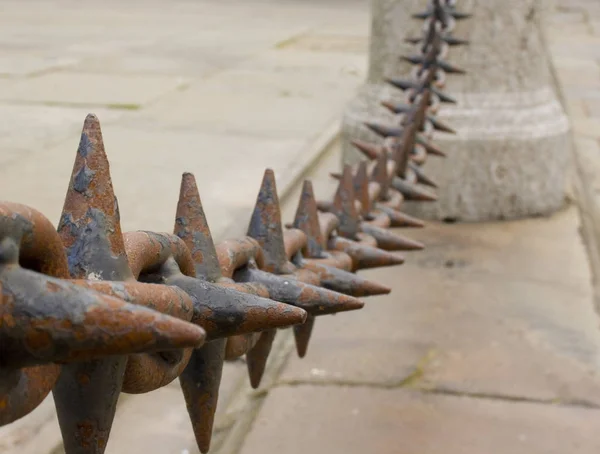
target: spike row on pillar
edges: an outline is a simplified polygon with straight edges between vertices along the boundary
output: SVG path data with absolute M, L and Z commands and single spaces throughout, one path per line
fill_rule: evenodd
M 450 46 L 465 45 L 469 42 L 450 36 L 456 21 L 471 16 L 456 11 L 455 0 L 432 0 L 426 12 L 413 16 L 425 20 L 423 37 L 406 39 L 418 46 L 418 55 L 400 57 L 415 65 L 409 79 L 389 78 L 388 83 L 406 92 L 403 104 L 384 100 L 381 105 L 399 116 L 399 126 L 391 126 L 368 122 L 364 125 L 383 139 L 383 143 L 375 144 L 356 140 L 352 144 L 372 162 L 367 165 L 364 161 L 353 167 L 346 165 L 341 174 L 332 174 L 339 182 L 334 201 L 315 201 L 310 186 L 304 186 L 305 197 L 313 200 L 315 208 L 323 212 L 322 216 L 333 215 L 337 222 L 327 222 L 331 227 L 323 232 L 326 236 L 336 232 L 326 243 L 343 240 L 367 242 L 389 250 L 421 249 L 423 245 L 385 230 L 389 227 L 421 227 L 424 223 L 405 214 L 400 211 L 403 200 L 422 201 L 436 201 L 437 195 L 424 187 L 437 188 L 437 184 L 423 172 L 422 167 L 429 155 L 445 157 L 445 153 L 430 142 L 435 130 L 453 134 L 457 132 L 435 117 L 442 103 L 456 103 L 454 99 L 441 91 L 445 84 L 446 73 L 464 74 L 464 70 L 454 66 L 445 60 Z M 317 230 L 313 227 L 305 227 L 306 232 Z M 313 235 L 315 244 L 321 241 Z
M 381 104 L 398 117 L 398 125 L 386 125 L 366 121 L 365 126 L 383 140 L 379 144 L 356 140 L 351 143 L 370 161 L 370 183 L 363 182 L 365 173 L 362 163 L 350 169 L 345 184 L 347 188 L 354 172 L 355 196 L 363 207 L 358 212 L 366 224 L 381 223 L 382 217 L 379 211 L 398 217 L 402 199 L 416 201 L 434 201 L 438 198 L 431 189 L 437 189 L 437 184 L 421 169 L 429 156 L 446 157 L 445 153 L 431 142 L 434 131 L 456 134 L 456 130 L 435 117 L 442 103 L 457 103 L 454 99 L 442 91 L 446 81 L 446 74 L 462 74 L 466 71 L 453 65 L 446 60 L 450 46 L 468 45 L 468 41 L 456 38 L 452 34 L 456 21 L 469 18 L 470 14 L 462 13 L 456 9 L 456 0 L 430 0 L 425 12 L 417 13 L 413 17 L 424 20 L 423 36 L 406 38 L 407 41 L 416 45 L 416 55 L 399 57 L 415 66 L 408 78 L 389 77 L 387 82 L 404 92 L 406 98 L 402 103 L 384 99 Z M 319 208 L 326 211 L 333 211 L 333 203 L 319 202 Z M 381 203 L 390 197 L 398 200 L 391 208 Z M 347 206 L 347 219 L 356 219 L 356 213 L 351 213 Z M 379 192 L 374 189 L 368 190 L 371 183 L 379 183 Z M 332 174 L 336 178 L 345 181 L 341 174 Z M 370 223 L 368 217 L 374 218 Z

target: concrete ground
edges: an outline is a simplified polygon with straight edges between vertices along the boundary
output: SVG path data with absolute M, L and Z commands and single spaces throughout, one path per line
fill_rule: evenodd
M 85 114 L 95 111 L 101 122 L 125 229 L 171 230 L 182 171 L 195 172 L 213 230 L 220 232 L 248 213 L 265 167 L 271 166 L 284 187 L 335 133 L 344 103 L 364 78 L 368 40 L 368 1 L 360 0 L 294 1 L 290 0 L 118 1 L 31 0 L 26 2 L 5 0 L 1 3 L 0 34 L 0 146 L 0 191 L 5 199 L 31 204 L 45 213 L 54 223 L 58 220 Z
M 306 164 L 327 149 L 318 166 L 307 173 L 315 179 L 317 195 L 326 195 L 332 188 L 325 175 L 338 163 L 334 128 L 342 107 L 364 76 L 368 30 L 368 1 L 351 1 L 276 1 L 166 2 L 82 3 L 53 1 L 4 3 L 0 41 L 7 49 L 0 62 L 0 113 L 3 123 L 0 188 L 5 199 L 29 203 L 57 220 L 83 118 L 89 109 L 98 113 L 102 122 L 125 229 L 170 230 L 181 171 L 195 171 L 213 230 L 220 237 L 244 230 L 264 166 L 274 167 L 282 187 L 290 190 L 284 219 L 291 219 L 298 190 L 291 184 Z M 573 205 L 549 218 L 492 224 L 431 224 L 422 230 L 403 231 L 426 244 L 427 250 L 409 254 L 403 267 L 363 273 L 394 288 L 391 296 L 371 298 L 363 311 L 319 319 L 306 359 L 295 358 L 289 330 L 278 333 L 277 347 L 260 390 L 250 391 L 242 362 L 227 365 L 212 453 L 347 454 L 596 453 L 600 451 L 600 337 L 589 256 L 580 234 L 580 211 Z M 548 28 L 548 40 L 575 133 L 578 155 L 589 178 L 600 174 L 600 154 L 593 99 L 600 84 L 597 50 L 600 8 L 593 0 L 560 0 Z M 197 453 L 177 383 L 151 394 L 125 398 L 120 405 L 107 453 Z M 61 452 L 51 399 L 24 420 L 0 430 L 0 454 Z

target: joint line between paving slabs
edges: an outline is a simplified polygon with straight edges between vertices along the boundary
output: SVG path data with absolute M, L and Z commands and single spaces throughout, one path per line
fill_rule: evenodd
M 534 398 L 525 396 L 517 396 L 505 394 L 498 394 L 482 392 L 474 392 L 455 390 L 448 388 L 438 387 L 429 389 L 425 388 L 417 390 L 425 394 L 459 397 L 463 397 L 472 399 L 493 400 L 516 403 L 525 403 L 541 405 L 548 405 L 560 407 L 595 409 L 600 409 L 600 406 L 592 402 L 581 400 L 564 400 L 559 398 L 549 399 Z
M 325 387 L 341 387 L 366 388 L 384 390 L 407 389 L 424 394 L 467 398 L 472 399 L 489 400 L 493 400 L 511 403 L 524 403 L 542 405 L 549 405 L 563 407 L 593 409 L 600 409 L 600 405 L 587 401 L 577 401 L 561 400 L 560 398 L 552 399 L 543 399 L 503 394 L 498 394 L 482 392 L 474 392 L 455 390 L 448 388 L 438 387 L 426 388 L 412 385 L 413 374 L 400 382 L 394 383 L 342 380 L 308 380 L 302 379 L 281 381 L 274 387 L 298 387 L 302 386 Z

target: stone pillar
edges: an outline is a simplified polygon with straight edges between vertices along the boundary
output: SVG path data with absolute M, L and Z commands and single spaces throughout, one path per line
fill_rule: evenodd
M 458 105 L 442 104 L 439 117 L 459 132 L 456 136 L 435 132 L 434 143 L 448 153 L 447 159 L 430 157 L 424 167 L 425 172 L 439 184 L 438 202 L 405 204 L 406 210 L 425 219 L 451 219 L 461 221 L 478 221 L 516 218 L 548 214 L 560 208 L 564 204 L 569 167 L 569 151 L 568 121 L 553 89 L 549 69 L 549 59 L 543 42 L 540 21 L 548 2 L 544 0 L 458 0 L 458 10 L 474 13 L 472 18 L 458 22 L 453 36 L 471 40 L 470 46 L 450 48 L 446 60 L 468 71 L 468 75 L 448 75 L 445 91 L 458 101 Z M 381 140 L 361 125 L 366 120 L 388 122 L 397 120 L 378 104 L 384 99 L 402 100 L 402 92 L 386 86 L 382 79 L 391 76 L 408 76 L 410 69 L 399 62 L 397 57 L 402 54 L 413 54 L 418 51 L 402 42 L 407 33 L 401 30 L 411 30 L 410 36 L 419 33 L 423 22 L 410 19 L 410 14 L 424 9 L 426 1 L 374 0 L 369 78 L 356 97 L 348 106 L 343 119 L 342 133 L 344 162 L 354 163 L 360 156 L 348 142 L 352 137 L 375 142 Z

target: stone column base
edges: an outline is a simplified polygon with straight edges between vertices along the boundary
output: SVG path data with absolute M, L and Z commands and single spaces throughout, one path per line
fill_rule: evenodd
M 424 167 L 425 173 L 439 185 L 437 203 L 405 203 L 404 211 L 423 219 L 475 221 L 512 219 L 549 214 L 561 208 L 565 202 L 570 155 L 569 125 L 563 110 L 551 88 L 546 87 L 532 92 L 513 94 L 452 94 L 459 101 L 456 106 L 445 104 L 440 110 L 440 118 L 455 129 L 459 134 L 453 135 L 435 132 L 433 142 L 448 154 L 448 158 L 430 157 Z M 364 86 L 357 98 L 349 105 L 345 115 L 342 134 L 344 151 L 343 161 L 347 163 L 356 162 L 361 156 L 349 143 L 349 139 L 356 138 L 373 141 L 382 141 L 362 125 L 362 121 L 377 119 L 388 123 L 395 120 L 378 104 L 381 99 L 399 98 L 398 93 L 381 86 Z

